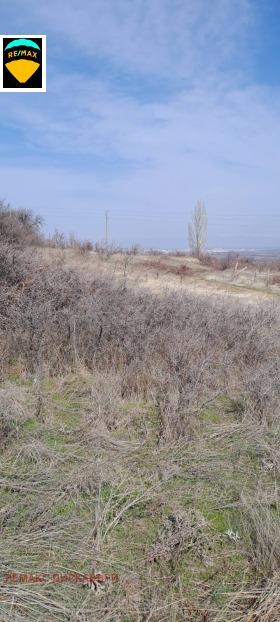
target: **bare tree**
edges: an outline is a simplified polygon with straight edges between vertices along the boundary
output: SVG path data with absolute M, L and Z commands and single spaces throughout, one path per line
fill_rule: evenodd
M 207 217 L 205 207 L 203 201 L 198 201 L 194 207 L 194 211 L 192 215 L 192 223 L 188 225 L 188 232 L 189 244 L 191 252 L 196 255 L 200 255 L 203 251 L 205 247 L 206 238 L 207 222 Z

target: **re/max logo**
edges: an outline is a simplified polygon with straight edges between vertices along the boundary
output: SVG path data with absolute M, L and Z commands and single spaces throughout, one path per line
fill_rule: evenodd
M 0 92 L 46 92 L 46 35 L 0 35 Z
M 7 56 L 9 57 L 7 58 L 13 58 L 21 56 L 29 57 L 37 59 L 37 55 L 38 53 L 34 51 L 31 52 L 30 50 L 18 50 L 20 51 L 15 50 L 12 52 L 8 52 Z

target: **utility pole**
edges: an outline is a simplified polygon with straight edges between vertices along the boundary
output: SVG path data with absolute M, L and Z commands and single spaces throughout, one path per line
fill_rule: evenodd
M 105 215 L 106 220 L 105 231 L 105 239 L 106 251 L 108 248 L 108 210 L 106 210 Z

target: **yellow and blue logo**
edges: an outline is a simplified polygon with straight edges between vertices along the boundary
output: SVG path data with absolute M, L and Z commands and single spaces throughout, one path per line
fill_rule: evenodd
M 16 91 L 22 90 L 31 91 L 46 90 L 45 85 L 46 62 L 45 43 L 46 36 L 2 36 L 2 81 L 1 90 Z

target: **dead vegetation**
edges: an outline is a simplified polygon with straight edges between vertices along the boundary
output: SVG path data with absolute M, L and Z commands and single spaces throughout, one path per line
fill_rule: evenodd
M 172 265 L 160 260 L 145 260 L 145 268 L 151 268 L 159 272 L 163 272 L 167 274 L 172 274 L 180 276 L 194 276 L 198 274 L 198 271 L 183 263 L 178 265 Z
M 279 358 L 280 327 L 278 298 L 247 305 L 243 301 L 208 298 L 206 305 L 193 293 L 183 291 L 154 294 L 143 289 L 129 287 L 128 272 L 133 262 L 179 277 L 183 271 L 190 279 L 199 268 L 196 260 L 187 264 L 179 257 L 139 256 L 136 251 L 121 257 L 121 278 L 100 271 L 81 273 L 80 267 L 92 251 L 74 250 L 81 264 L 69 266 L 64 258 L 46 261 L 41 251 L 31 251 L 8 240 L 2 255 L 0 289 L 1 383 L 0 392 L 0 439 L 1 443 L 0 506 L 1 553 L 0 620 L 55 622 L 182 622 L 276 622 L 279 618 L 279 573 L 280 555 L 279 526 L 280 431 L 279 418 L 280 379 Z M 118 575 L 118 581 L 79 581 L 74 578 L 93 573 Z M 46 581 L 14 581 L 6 577 L 45 574 Z M 56 574 L 72 576 L 71 582 L 52 580 Z M 99 266 L 112 261 L 103 254 Z

